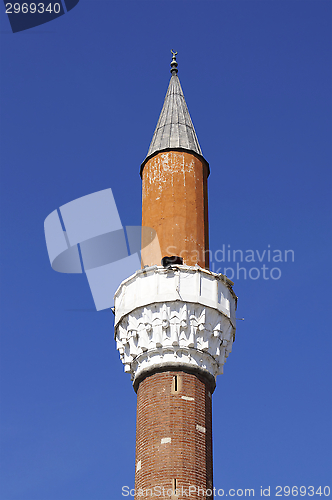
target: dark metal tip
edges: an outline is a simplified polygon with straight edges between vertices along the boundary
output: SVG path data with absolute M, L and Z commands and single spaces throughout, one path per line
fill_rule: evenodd
M 171 70 L 170 70 L 172 75 L 176 75 L 178 73 L 178 69 L 177 68 L 178 64 L 176 60 L 177 51 L 173 52 L 175 51 L 171 50 L 172 56 L 171 66 Z

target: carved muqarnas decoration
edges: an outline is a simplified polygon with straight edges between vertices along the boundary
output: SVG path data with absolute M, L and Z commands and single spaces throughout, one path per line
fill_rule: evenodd
M 178 301 L 158 303 L 136 309 L 124 317 L 117 326 L 116 333 L 116 340 L 121 359 L 125 366 L 125 371 L 130 372 L 133 378 L 140 372 L 156 365 L 176 363 L 198 367 L 208 371 L 215 377 L 222 372 L 222 368 L 225 361 L 232 348 L 234 329 L 229 319 L 217 310 L 197 304 L 185 303 Z

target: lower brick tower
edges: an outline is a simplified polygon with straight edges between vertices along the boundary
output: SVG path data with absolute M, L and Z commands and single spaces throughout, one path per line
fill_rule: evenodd
M 216 383 L 216 376 L 223 372 L 223 365 L 232 348 L 235 335 L 236 297 L 232 288 L 233 284 L 226 276 L 209 272 L 208 214 L 207 182 L 209 166 L 202 154 L 177 74 L 177 61 L 173 52 L 170 82 L 158 123 L 146 158 L 141 167 L 142 187 L 142 226 L 151 228 L 157 236 L 152 244 L 146 246 L 142 235 L 142 268 L 122 283 L 115 294 L 115 339 L 125 371 L 130 373 L 137 396 L 137 415 L 135 480 L 136 500 L 143 498 L 160 498 L 182 500 L 188 497 L 197 500 L 213 499 L 212 422 L 212 396 Z

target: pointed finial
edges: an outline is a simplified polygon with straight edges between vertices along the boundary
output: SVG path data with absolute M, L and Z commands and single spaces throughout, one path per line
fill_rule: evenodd
M 177 68 L 178 64 L 176 60 L 176 58 L 177 52 L 172 50 L 171 51 L 172 55 L 171 70 L 170 70 L 172 75 L 176 75 L 178 73 L 178 69 Z

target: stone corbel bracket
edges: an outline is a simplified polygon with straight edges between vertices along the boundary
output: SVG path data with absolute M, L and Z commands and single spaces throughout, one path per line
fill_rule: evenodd
M 214 386 L 216 375 L 223 373 L 223 365 L 232 349 L 232 345 L 235 338 L 235 315 L 237 298 L 232 289 L 233 284 L 227 277 L 207 271 L 197 266 L 193 267 L 181 265 L 168 268 L 154 266 L 140 270 L 123 282 L 115 293 L 114 301 L 115 307 L 115 337 L 121 360 L 124 365 L 124 371 L 130 373 L 134 384 L 148 372 L 165 367 L 197 370 L 209 378 Z

